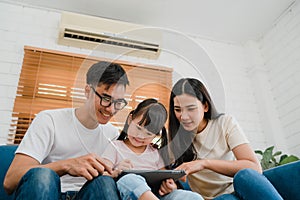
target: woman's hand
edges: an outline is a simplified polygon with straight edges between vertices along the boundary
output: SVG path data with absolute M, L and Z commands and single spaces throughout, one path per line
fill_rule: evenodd
M 161 185 L 159 190 L 159 194 L 162 196 L 168 194 L 174 190 L 177 189 L 177 186 L 174 180 L 172 179 L 165 179 L 167 180 L 163 181 Z
M 175 169 L 178 170 L 184 170 L 186 174 L 186 176 L 183 177 L 182 180 L 185 180 L 187 175 L 191 174 L 192 174 L 199 171 L 204 169 L 205 168 L 204 166 L 205 160 L 195 160 L 193 161 L 187 162 L 182 164 Z

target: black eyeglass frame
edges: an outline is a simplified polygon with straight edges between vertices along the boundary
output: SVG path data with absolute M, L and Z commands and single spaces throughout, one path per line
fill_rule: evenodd
M 110 107 L 113 102 L 114 106 L 114 109 L 117 110 L 121 110 L 129 103 L 124 99 L 119 99 L 113 100 L 109 97 L 106 97 L 101 95 L 97 92 L 93 86 L 90 86 L 95 94 L 100 98 L 100 105 L 104 107 Z M 104 101 L 109 102 L 108 105 L 103 105 L 103 99 L 108 99 Z M 119 108 L 115 106 L 119 104 L 116 103 L 121 103 L 125 104 L 121 106 L 123 107 L 121 107 Z M 111 100 L 108 100 L 109 99 Z

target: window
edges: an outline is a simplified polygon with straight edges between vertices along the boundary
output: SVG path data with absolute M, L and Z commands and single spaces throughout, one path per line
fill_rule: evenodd
M 53 109 L 71 107 L 78 107 L 85 102 L 84 89 L 85 83 L 85 77 L 87 69 L 93 64 L 101 60 L 100 58 L 86 58 L 86 55 L 75 54 L 56 51 L 25 46 L 23 63 L 13 110 L 11 128 L 8 137 L 8 143 L 19 144 L 36 114 L 42 110 L 49 109 Z M 156 98 L 168 108 L 168 100 L 172 83 L 172 70 L 166 67 L 148 66 L 119 61 L 114 61 L 122 65 L 128 74 L 130 85 L 127 89 L 126 98 L 129 103 L 128 106 L 117 114 L 111 121 L 115 125 L 120 128 L 122 127 L 130 110 L 134 107 L 141 101 L 146 98 Z

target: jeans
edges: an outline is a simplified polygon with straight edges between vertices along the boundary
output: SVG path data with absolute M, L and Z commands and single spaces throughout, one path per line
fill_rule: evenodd
M 243 169 L 238 172 L 234 177 L 233 181 L 234 189 L 235 190 L 234 194 L 226 194 L 215 198 L 215 200 L 236 200 L 240 199 L 247 200 L 283 200 L 283 199 L 280 195 L 275 188 L 265 176 L 252 169 Z
M 49 200 L 62 199 L 60 200 L 71 199 L 75 200 L 79 199 L 83 200 L 88 199 L 115 200 L 119 200 L 119 194 L 118 194 L 115 182 L 111 177 L 107 176 L 99 176 L 95 178 L 91 181 L 87 181 L 79 191 L 69 191 L 65 193 L 61 193 L 60 178 L 53 170 L 46 168 L 33 168 L 28 171 L 22 178 L 16 190 L 15 195 L 15 199 L 29 200 L 38 199 Z
M 144 192 L 148 191 L 152 190 L 151 189 L 147 184 L 145 180 L 142 176 L 134 174 L 127 174 L 119 179 L 117 182 L 117 187 L 120 193 L 121 199 L 126 200 L 137 200 Z M 191 191 L 183 190 L 173 190 L 172 192 L 162 197 L 158 197 L 162 200 L 180 200 L 184 199 L 193 200 L 203 200 L 203 198 L 198 194 Z

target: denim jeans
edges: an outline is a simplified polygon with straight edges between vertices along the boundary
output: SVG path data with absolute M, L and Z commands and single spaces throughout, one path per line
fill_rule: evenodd
M 283 200 L 283 199 L 280 195 L 275 188 L 265 176 L 252 169 L 243 169 L 238 172 L 234 177 L 233 181 L 234 189 L 235 190 L 234 194 L 226 194 L 215 198 L 215 200 L 237 200 L 241 199 L 246 200 Z
M 127 174 L 119 179 L 117 182 L 117 187 L 120 193 L 120 195 L 122 200 L 136 200 L 145 192 L 151 190 L 151 189 L 147 184 L 145 180 L 142 176 L 134 174 Z M 158 197 L 162 200 L 180 200 L 184 199 L 193 200 L 203 200 L 203 198 L 198 194 L 194 192 L 185 190 L 175 190 L 170 193 L 162 197 Z
M 84 200 L 90 199 L 113 200 L 118 200 L 119 196 L 115 182 L 111 177 L 107 176 L 99 176 L 91 181 L 87 181 L 81 189 L 80 191 L 69 191 L 65 193 L 61 193 L 60 181 L 60 177 L 52 170 L 45 168 L 33 168 L 26 173 L 22 178 L 19 184 L 15 193 L 15 199 L 29 200 L 38 199 L 49 200 L 62 199 L 60 200 L 71 199 L 75 200 L 79 199 Z

